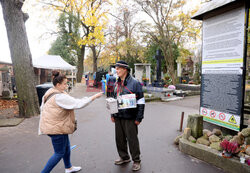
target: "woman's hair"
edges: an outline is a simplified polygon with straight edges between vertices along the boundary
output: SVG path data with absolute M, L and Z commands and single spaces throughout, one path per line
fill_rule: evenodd
M 57 83 L 61 84 L 65 78 L 66 79 L 67 79 L 65 75 L 64 74 L 60 74 L 58 71 L 54 71 L 52 72 L 53 80 L 53 85 L 56 86 L 56 84 L 59 84 Z

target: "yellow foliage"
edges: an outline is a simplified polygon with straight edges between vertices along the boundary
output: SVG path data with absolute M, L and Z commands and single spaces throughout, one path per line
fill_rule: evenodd
M 80 19 L 82 24 L 86 26 L 89 30 L 89 34 L 82 38 L 82 40 L 79 40 L 78 43 L 79 46 L 84 45 L 97 45 L 101 43 L 103 44 L 105 41 L 103 29 L 105 29 L 108 21 L 106 14 L 108 11 L 103 9 L 102 6 L 103 5 L 107 4 L 111 5 L 111 3 L 107 0 L 102 1 L 102 2 L 95 0 L 58 0 L 56 4 L 52 5 L 51 6 L 53 10 L 60 11 L 68 13 L 72 13 L 76 16 L 80 15 Z

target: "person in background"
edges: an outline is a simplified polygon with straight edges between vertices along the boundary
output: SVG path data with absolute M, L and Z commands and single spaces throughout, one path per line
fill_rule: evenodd
M 89 85 L 89 73 L 85 74 L 86 87 L 87 86 Z
M 107 97 L 114 97 L 114 88 L 116 80 L 116 77 L 113 76 L 113 73 L 109 72 L 109 77 L 107 81 Z
M 96 99 L 102 96 L 103 93 L 98 93 L 90 97 L 86 97 L 79 99 L 73 98 L 64 91 L 67 89 L 67 79 L 65 75 L 63 75 L 56 71 L 53 71 L 53 83 L 54 87 L 49 89 L 45 94 L 42 99 L 41 112 L 39 126 L 39 134 L 44 134 L 48 135 L 51 139 L 52 144 L 54 149 L 54 154 L 50 158 L 45 166 L 41 172 L 42 173 L 49 173 L 57 164 L 63 158 L 65 169 L 65 173 L 77 172 L 81 170 L 81 167 L 72 166 L 70 158 L 70 143 L 69 139 L 68 134 L 72 134 L 76 129 L 76 122 L 75 118 L 74 109 L 79 109 L 84 107 Z
M 93 75 L 93 79 L 94 81 L 93 86 L 98 87 L 97 78 L 96 72 L 95 71 Z
M 70 80 L 69 79 L 67 83 L 68 87 L 68 92 L 70 92 L 72 88 L 72 84 Z
M 141 169 L 140 149 L 139 145 L 138 134 L 138 126 L 141 122 L 144 117 L 145 100 L 144 96 L 140 82 L 133 78 L 130 74 L 130 69 L 128 65 L 125 61 L 118 61 L 116 64 L 116 70 L 118 77 L 119 77 L 115 87 L 114 97 L 117 98 L 126 95 L 135 95 L 136 101 L 136 107 L 124 109 L 118 109 L 118 113 L 114 114 L 111 114 L 111 121 L 115 123 L 115 133 L 116 145 L 118 153 L 120 157 L 118 160 L 115 160 L 115 165 L 121 165 L 130 162 L 130 157 L 128 153 L 128 144 L 129 146 L 129 150 L 132 157 L 133 162 L 132 170 L 137 171 Z M 128 100 L 118 100 L 119 103 L 127 103 Z
M 110 76 L 110 72 L 111 73 L 109 70 L 105 77 L 106 79 L 107 82 Z
M 93 76 L 93 80 L 96 80 L 96 72 L 94 72 Z

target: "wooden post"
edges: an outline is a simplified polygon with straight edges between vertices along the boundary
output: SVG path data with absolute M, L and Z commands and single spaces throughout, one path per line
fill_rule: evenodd
M 182 132 L 183 122 L 184 116 L 184 112 L 182 112 L 181 117 L 180 127 L 179 131 Z

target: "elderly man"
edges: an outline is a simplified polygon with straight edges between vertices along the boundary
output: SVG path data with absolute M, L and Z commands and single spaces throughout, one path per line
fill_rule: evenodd
M 118 61 L 116 64 L 116 69 L 118 77 L 119 77 L 117 83 L 116 81 L 114 96 L 118 101 L 118 113 L 111 115 L 111 121 L 115 123 L 115 136 L 117 149 L 120 159 L 116 160 L 114 164 L 119 165 L 130 162 L 130 157 L 128 153 L 128 149 L 127 144 L 129 145 L 130 154 L 134 163 L 133 162 L 132 170 L 137 171 L 141 169 L 140 150 L 138 136 L 138 126 L 141 122 L 144 116 L 145 99 L 142 90 L 142 86 L 139 81 L 133 78 L 130 74 L 130 69 L 128 65 L 125 61 Z

